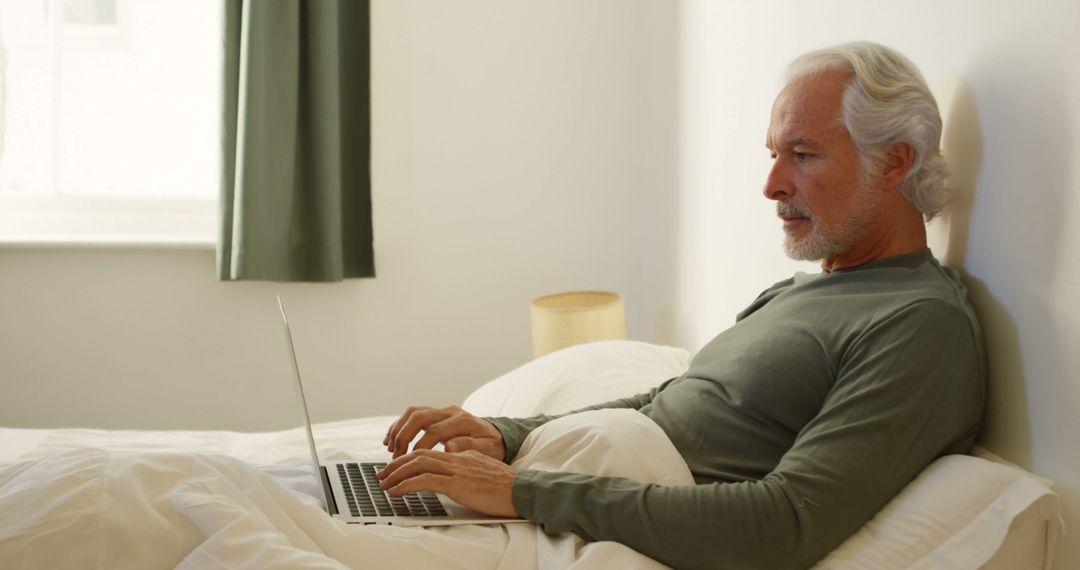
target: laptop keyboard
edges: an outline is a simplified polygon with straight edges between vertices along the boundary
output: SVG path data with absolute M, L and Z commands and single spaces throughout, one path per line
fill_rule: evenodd
M 345 492 L 349 510 L 352 516 L 382 516 L 441 517 L 448 516 L 435 493 L 427 491 L 407 494 L 401 497 L 392 497 L 379 487 L 379 481 L 375 474 L 387 465 L 383 463 L 346 463 L 337 465 L 338 476 Z

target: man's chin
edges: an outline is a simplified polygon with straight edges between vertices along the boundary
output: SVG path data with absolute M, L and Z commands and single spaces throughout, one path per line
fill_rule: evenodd
M 795 249 L 789 247 L 785 247 L 785 253 L 790 259 L 798 261 L 820 261 L 825 256 L 819 256 L 815 255 L 811 252 L 806 252 Z
M 802 261 L 820 261 L 832 254 L 836 248 L 833 244 L 820 243 L 811 236 L 800 238 L 795 238 L 788 236 L 784 242 L 784 249 L 787 256 L 793 260 Z

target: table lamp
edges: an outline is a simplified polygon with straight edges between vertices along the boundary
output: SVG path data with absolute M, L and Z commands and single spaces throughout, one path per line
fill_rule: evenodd
M 569 346 L 603 340 L 626 339 L 625 309 L 622 297 L 614 292 L 582 292 L 566 292 L 541 297 L 532 301 L 530 311 L 531 315 L 533 354 L 535 358 Z

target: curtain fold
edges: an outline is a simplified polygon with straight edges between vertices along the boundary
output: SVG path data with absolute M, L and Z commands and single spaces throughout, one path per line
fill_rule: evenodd
M 346 278 L 375 276 L 370 188 L 369 2 L 350 0 L 229 0 L 225 1 L 223 167 L 220 231 L 218 246 L 218 277 L 222 280 L 337 281 Z

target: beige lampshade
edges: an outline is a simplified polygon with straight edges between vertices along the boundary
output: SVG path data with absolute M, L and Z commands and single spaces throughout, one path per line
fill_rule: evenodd
M 608 292 L 567 292 L 536 298 L 531 305 L 531 314 L 533 353 L 536 357 L 573 345 L 603 340 L 626 339 L 625 309 L 622 296 Z

